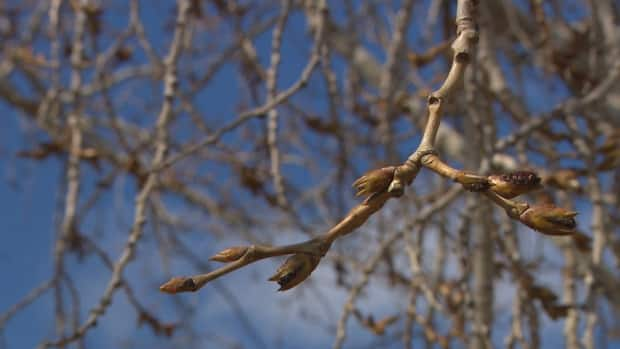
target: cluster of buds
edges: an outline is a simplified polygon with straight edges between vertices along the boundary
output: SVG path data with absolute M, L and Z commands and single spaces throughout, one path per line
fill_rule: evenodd
M 541 233 L 549 235 L 570 235 L 575 237 L 575 241 L 580 250 L 587 248 L 589 238 L 575 231 L 577 224 L 575 220 L 577 212 L 558 207 L 550 203 L 535 205 L 519 204 L 515 203 L 513 204 L 524 206 L 513 216 L 529 227 Z M 536 173 L 528 171 L 518 171 L 510 173 L 489 176 L 488 179 L 490 185 L 489 189 L 500 196 L 506 199 L 511 199 L 515 197 L 541 188 L 541 179 Z
M 507 211 L 511 217 L 519 220 L 529 227 L 544 234 L 553 235 L 571 235 L 580 250 L 588 250 L 590 238 L 575 231 L 577 225 L 575 220 L 576 212 L 557 207 L 551 204 L 530 205 L 511 201 L 512 198 L 540 188 L 542 180 L 534 172 L 520 171 L 500 175 L 482 176 L 453 169 L 439 161 L 429 162 L 441 174 L 452 178 L 470 191 L 486 191 L 495 193 L 490 196 Z M 325 250 L 320 255 L 306 252 L 297 252 L 288 257 L 284 262 L 268 280 L 279 283 L 279 291 L 289 290 L 306 280 L 317 267 Z M 378 194 L 389 192 L 394 195 L 400 192 L 395 184 L 402 184 L 396 174 L 398 168 L 394 165 L 370 171 L 355 181 L 353 185 L 357 196 L 367 196 L 366 203 Z M 223 250 L 212 256 L 209 260 L 225 263 L 238 263 L 235 267 L 242 266 L 255 260 L 254 250 L 247 246 L 234 246 Z M 161 291 L 171 293 L 194 291 L 200 288 L 206 282 L 204 278 L 180 277 L 172 279 L 160 287 Z M 385 331 L 385 327 L 396 320 L 388 317 L 385 321 L 376 322 L 370 317 L 365 319 L 367 327 L 379 335 Z M 457 309 L 462 302 L 462 293 L 451 292 L 446 284 L 442 292 L 452 307 Z M 560 317 L 566 309 L 550 300 L 543 304 L 548 312 Z M 432 341 L 441 341 L 441 338 L 428 332 L 427 337 Z
M 283 264 L 278 269 L 274 275 L 267 280 L 277 282 L 280 286 L 279 291 L 284 291 L 293 288 L 308 278 L 320 262 L 321 257 L 316 255 L 305 253 L 297 253 L 287 258 Z

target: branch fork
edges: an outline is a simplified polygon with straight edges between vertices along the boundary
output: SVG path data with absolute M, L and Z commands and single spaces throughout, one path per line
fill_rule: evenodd
M 279 246 L 258 245 L 234 247 L 221 251 L 210 259 L 228 264 L 208 273 L 187 277 L 175 277 L 160 287 L 161 291 L 169 293 L 196 291 L 212 280 L 262 259 L 285 255 L 290 255 L 269 280 L 278 282 L 282 291 L 295 287 L 306 279 L 318 265 L 335 240 L 352 232 L 362 225 L 390 199 L 403 196 L 406 186 L 412 183 L 423 166 L 462 185 L 467 190 L 482 193 L 505 210 L 509 217 L 518 220 L 532 228 L 546 234 L 559 235 L 571 234 L 575 229 L 574 212 L 555 207 L 530 206 L 526 203 L 511 200 L 511 198 L 539 188 L 540 180 L 535 174 L 523 172 L 497 176 L 483 176 L 455 169 L 442 162 L 435 150 L 434 145 L 441 118 L 442 104 L 462 79 L 478 39 L 477 25 L 475 21 L 477 0 L 458 0 L 456 17 L 457 37 L 452 45 L 453 53 L 453 62 L 447 77 L 439 89 L 431 93 L 427 100 L 428 118 L 422 138 L 418 147 L 403 164 L 396 166 L 389 166 L 369 171 L 353 183 L 357 196 L 365 196 L 364 201 L 356 206 L 338 223 L 326 232 L 313 239 L 293 245 Z

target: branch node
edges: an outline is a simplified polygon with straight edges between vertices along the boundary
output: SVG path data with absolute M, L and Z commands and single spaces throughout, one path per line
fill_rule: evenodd
M 392 196 L 396 197 L 400 197 L 404 195 L 405 190 L 404 185 L 400 179 L 394 179 L 391 183 L 388 189 L 388 192 L 393 195 Z
M 459 63 L 464 64 L 469 62 L 470 58 L 470 56 L 468 52 L 460 52 L 455 55 L 455 60 Z
M 429 106 L 431 106 L 436 105 L 441 103 L 441 97 L 439 96 L 430 95 L 427 102 Z

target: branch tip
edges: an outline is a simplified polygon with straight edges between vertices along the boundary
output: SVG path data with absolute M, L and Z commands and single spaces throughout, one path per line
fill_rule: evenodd
M 160 286 L 160 291 L 166 293 L 171 294 L 175 294 L 181 292 L 192 292 L 197 290 L 197 286 L 192 277 L 174 277 L 164 284 Z

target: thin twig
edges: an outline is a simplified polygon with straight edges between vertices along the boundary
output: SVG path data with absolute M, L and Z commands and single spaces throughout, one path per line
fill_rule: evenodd
M 278 204 L 282 207 L 287 207 L 288 203 L 285 194 L 285 190 L 280 169 L 280 154 L 277 143 L 278 121 L 278 110 L 275 106 L 267 113 L 267 142 L 269 149 L 271 164 L 270 168 L 277 200 Z M 271 103 L 276 96 L 278 72 L 281 56 L 280 47 L 281 49 L 282 36 L 291 8 L 291 0 L 284 0 L 282 4 L 282 9 L 272 35 L 271 64 L 266 74 L 267 103 Z
M 172 156 L 152 170 L 158 172 L 170 167 L 175 163 L 179 161 L 209 145 L 217 143 L 223 135 L 244 123 L 248 120 L 265 114 L 279 105 L 285 102 L 300 90 L 305 87 L 313 72 L 320 61 L 320 48 L 323 41 L 324 33 L 324 26 L 320 25 L 317 31 L 314 46 L 309 60 L 300 75 L 299 79 L 295 82 L 287 89 L 281 92 L 261 106 L 240 113 L 236 119 L 225 125 L 203 140 L 197 143 L 187 146 L 178 153 Z M 320 17 L 323 18 L 327 17 L 328 11 L 326 6 L 320 6 Z
M 52 342 L 45 342 L 40 345 L 40 349 L 62 346 L 82 338 L 96 323 L 99 317 L 103 315 L 111 303 L 114 292 L 122 285 L 122 273 L 134 256 L 138 241 L 142 235 L 146 219 L 146 202 L 156 183 L 157 173 L 151 172 L 136 197 L 134 220 L 129 237 L 120 257 L 115 264 L 108 284 L 97 306 L 92 309 L 86 321 L 72 334 Z M 152 160 L 152 167 L 157 167 L 163 160 L 168 147 L 167 134 L 167 128 L 171 115 L 174 96 L 178 86 L 177 77 L 177 63 L 181 52 L 183 35 L 186 27 L 190 5 L 190 0 L 178 0 L 178 14 L 175 32 L 168 54 L 164 62 L 165 69 L 164 82 L 164 100 L 155 127 L 156 136 L 155 141 L 156 147 L 155 154 Z
M 55 284 L 57 280 L 51 279 L 32 289 L 32 290 L 25 296 L 19 301 L 14 304 L 5 312 L 0 316 L 0 330 L 4 328 L 7 322 L 17 313 L 35 301 Z

